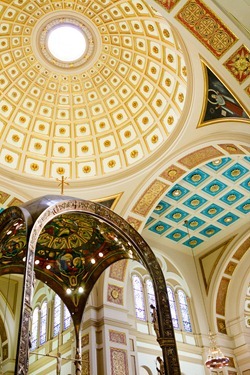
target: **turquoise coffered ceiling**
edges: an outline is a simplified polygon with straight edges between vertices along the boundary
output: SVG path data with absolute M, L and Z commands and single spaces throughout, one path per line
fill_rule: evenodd
M 219 240 L 221 234 L 230 228 L 235 229 L 236 223 L 244 225 L 248 216 L 250 209 L 250 201 L 249 197 L 250 185 L 250 157 L 239 155 L 237 156 L 225 157 L 205 164 L 191 171 L 182 177 L 176 184 L 171 186 L 155 207 L 148 219 L 146 224 L 145 229 L 149 234 L 169 241 L 173 244 L 178 244 L 184 247 L 197 248 L 203 243 L 211 238 Z

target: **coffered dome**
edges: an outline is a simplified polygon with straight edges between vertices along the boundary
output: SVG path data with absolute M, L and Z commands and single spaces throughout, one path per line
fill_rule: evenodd
M 38 0 L 32 3 L 25 0 L 14 0 L 5 5 L 1 3 L 0 49 L 2 57 L 2 71 L 0 75 L 1 96 L 0 101 L 0 129 L 1 139 L 0 166 L 9 171 L 24 175 L 49 179 L 54 179 L 63 175 L 73 180 L 106 176 L 118 173 L 140 163 L 161 147 L 177 124 L 185 102 L 187 83 L 186 67 L 179 41 L 171 27 L 163 17 L 144 1 L 87 1 L 73 0 L 69 2 L 46 0 Z M 79 31 L 85 37 L 86 47 L 79 57 L 64 61 L 52 54 L 47 40 L 51 31 L 67 24 Z

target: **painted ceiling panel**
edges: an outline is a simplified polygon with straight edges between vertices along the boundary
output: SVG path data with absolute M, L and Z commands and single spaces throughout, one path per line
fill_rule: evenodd
M 179 244 L 194 248 L 197 247 L 209 238 L 214 237 L 221 231 L 227 227 L 234 226 L 235 223 L 241 220 L 245 223 L 250 211 L 250 201 L 249 197 L 250 185 L 249 171 L 250 165 L 248 156 L 235 156 L 218 159 L 192 170 L 167 191 L 164 197 L 158 203 L 147 221 L 146 228 L 156 236 L 160 236 Z
M 9 171 L 35 177 L 53 179 L 63 176 L 75 180 L 98 177 L 115 174 L 139 163 L 160 148 L 178 123 L 185 101 L 187 82 L 187 69 L 177 36 L 163 17 L 145 1 L 135 2 L 119 1 L 85 2 L 74 0 L 69 2 L 48 0 L 44 2 L 9 1 L 1 2 L 0 11 L 1 36 L 0 41 L 2 64 L 0 75 L 0 165 Z M 65 62 L 51 55 L 48 45 L 48 37 L 55 26 L 59 27 L 62 22 L 67 22 L 85 33 L 87 48 L 85 53 L 77 60 Z

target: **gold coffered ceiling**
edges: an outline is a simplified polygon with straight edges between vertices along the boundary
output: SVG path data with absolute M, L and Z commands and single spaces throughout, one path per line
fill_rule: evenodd
M 185 63 L 178 39 L 165 19 L 144 1 L 87 1 L 17 0 L 0 2 L 0 41 L 1 63 L 0 86 L 1 91 L 0 106 L 0 162 L 2 167 L 10 171 L 37 177 L 57 178 L 63 175 L 71 179 L 93 178 L 120 172 L 139 163 L 158 149 L 167 139 L 179 120 L 185 101 L 187 81 L 187 75 Z M 98 33 L 94 48 L 98 49 L 92 64 L 88 63 L 63 69 L 46 63 L 39 51 L 42 47 L 37 36 L 38 25 L 46 25 L 47 18 L 51 23 L 51 17 L 55 20 L 73 19 L 86 24 Z

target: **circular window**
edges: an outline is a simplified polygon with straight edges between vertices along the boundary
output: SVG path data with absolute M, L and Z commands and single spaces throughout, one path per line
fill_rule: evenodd
M 74 25 L 69 24 L 55 25 L 49 32 L 47 36 L 47 44 L 49 52 L 53 55 L 54 58 L 63 62 L 72 62 L 77 60 L 81 58 L 84 54 L 86 52 L 87 46 L 86 38 L 82 30 L 78 27 Z
M 95 63 L 100 56 L 102 43 L 101 36 L 96 26 L 88 19 L 82 16 L 69 13 L 69 15 L 64 13 L 60 18 L 57 12 L 51 16 L 45 16 L 37 24 L 33 31 L 32 44 L 33 49 L 38 59 L 42 59 L 42 63 L 46 66 L 47 69 L 51 69 L 55 72 L 62 72 L 68 74 L 80 72 L 87 69 Z

